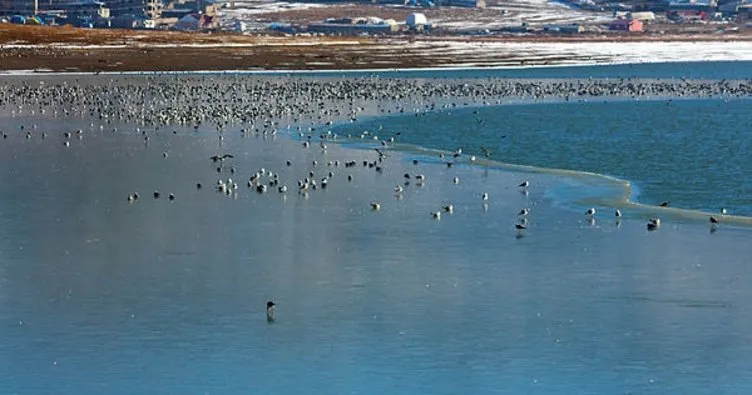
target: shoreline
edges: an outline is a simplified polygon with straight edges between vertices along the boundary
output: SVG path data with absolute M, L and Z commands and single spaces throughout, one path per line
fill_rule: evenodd
M 59 76 L 194 76 L 212 75 L 219 76 L 278 76 L 321 77 L 349 76 L 358 77 L 370 74 L 376 74 L 385 78 L 425 78 L 420 76 L 408 75 L 412 73 L 448 73 L 481 72 L 505 72 L 543 71 L 547 70 L 554 71 L 582 68 L 597 70 L 620 67 L 665 66 L 680 64 L 694 64 L 698 65 L 722 63 L 727 64 L 739 64 L 752 62 L 752 60 L 731 59 L 727 60 L 697 60 L 675 59 L 673 60 L 660 60 L 630 61 L 606 63 L 568 63 L 556 64 L 476 66 L 471 65 L 412 67 L 391 67 L 364 69 L 341 68 L 336 69 L 221 69 L 185 70 L 147 70 L 95 71 L 73 70 L 61 71 L 49 69 L 36 69 L 0 70 L 0 77 Z M 651 79 L 659 80 L 681 78 L 701 80 L 717 80 L 722 78 L 700 78 L 680 76 L 672 77 L 661 76 L 657 77 L 625 76 L 623 78 Z M 524 79 L 568 79 L 585 77 L 554 76 L 536 77 L 514 76 L 497 76 L 493 78 Z M 596 79 L 622 78 L 622 77 L 600 76 Z M 475 78 L 463 76 L 449 76 L 448 78 Z
M 72 75 L 92 76 L 96 75 L 111 76 L 134 76 L 147 75 L 151 76 L 170 75 L 174 76 L 185 75 L 241 75 L 258 76 L 297 75 L 301 76 L 331 74 L 397 73 L 416 72 L 452 72 L 475 71 L 504 71 L 579 68 L 583 67 L 594 68 L 619 66 L 664 65 L 684 63 L 738 63 L 747 62 L 751 60 L 693 60 L 675 59 L 673 60 L 648 60 L 637 62 L 586 63 L 567 63 L 551 65 L 507 65 L 485 66 L 466 66 L 408 67 L 360 69 L 241 69 L 217 70 L 213 69 L 197 70 L 165 70 L 101 71 L 57 71 L 49 69 L 36 69 L 0 70 L 0 77 L 11 76 L 56 75 L 64 76 Z

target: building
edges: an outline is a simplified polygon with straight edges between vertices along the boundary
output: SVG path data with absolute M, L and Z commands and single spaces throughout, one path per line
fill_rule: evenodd
M 389 34 L 398 31 L 399 25 L 393 20 L 386 20 L 374 17 L 368 17 L 364 18 L 343 18 L 337 19 L 333 18 L 325 20 L 324 23 L 312 24 L 308 25 L 307 31 L 317 33 L 349 35 L 362 34 Z
M 397 25 L 390 25 L 386 24 L 376 25 L 369 25 L 363 24 L 359 25 L 345 24 L 334 24 L 325 23 L 321 24 L 310 24 L 307 29 L 308 32 L 317 33 L 331 34 L 352 35 L 365 33 L 366 34 L 389 34 L 397 31 Z
M 199 13 L 213 16 L 217 15 L 218 7 L 216 3 L 212 0 L 165 0 L 165 5 L 163 9 L 163 14 L 169 10 L 171 11 L 170 16 L 175 17 L 178 13 L 181 18 L 182 17 L 190 13 Z
M 744 3 L 739 5 L 737 9 L 738 17 L 737 17 L 739 22 L 745 22 L 752 21 L 752 3 Z M 749 27 L 751 26 L 746 26 Z
M 296 34 L 304 30 L 301 26 L 296 24 L 275 22 L 270 24 L 268 28 L 269 31 L 276 32 L 284 34 Z M 242 26 L 238 29 L 241 33 L 247 31 L 247 25 L 246 26 Z
M 622 0 L 617 3 L 605 2 L 611 7 L 616 6 L 616 9 L 620 11 L 633 11 L 637 12 L 642 11 L 665 12 L 668 8 L 668 0 Z
M 144 16 L 149 19 L 155 19 L 159 18 L 164 7 L 162 0 L 105 0 L 112 16 L 131 15 L 140 16 Z
M 125 14 L 121 14 L 111 19 L 111 27 L 115 28 L 124 29 L 142 29 L 146 27 L 146 19 L 142 16 L 131 15 Z
M 638 20 L 644 23 L 649 23 L 655 21 L 656 17 L 655 18 L 655 13 L 651 11 L 643 11 L 641 12 L 632 12 L 628 13 L 627 17 L 631 19 Z
M 203 14 L 199 14 L 190 14 L 183 17 L 173 26 L 173 30 L 184 31 L 201 31 L 210 30 L 216 28 L 216 17 Z
M 81 1 L 68 2 L 61 5 L 61 11 L 70 18 L 79 19 L 87 19 L 110 18 L 110 10 L 106 7 L 104 2 L 93 0 L 79 0 Z
M 459 7 L 476 8 L 486 8 L 486 0 L 438 0 L 437 4 L 441 6 Z
M 528 26 L 528 24 L 524 22 L 517 26 L 509 26 L 501 27 L 501 28 L 497 30 L 502 33 L 511 33 L 518 34 L 529 33 L 533 32 L 533 29 Z
M 644 27 L 643 23 L 641 21 L 634 19 L 617 19 L 612 22 L 608 25 L 609 30 L 616 31 L 641 32 L 643 31 Z
M 546 25 L 543 27 L 543 31 L 548 33 L 569 34 L 577 34 L 585 32 L 584 26 L 579 24 L 563 24 L 559 25 Z
M 691 10 L 675 10 L 667 12 L 667 18 L 672 21 L 679 23 L 696 23 L 708 20 L 709 16 L 707 12 L 703 11 Z
M 12 15 L 16 14 L 23 15 L 35 15 L 39 11 L 40 3 L 36 0 L 0 0 L 0 15 Z
M 668 0 L 668 10 L 673 11 L 685 10 L 688 11 L 695 11 L 712 12 L 717 8 L 718 4 L 717 0 Z
M 406 23 L 407 27 L 411 30 L 419 31 L 423 29 L 427 23 L 427 19 L 425 15 L 421 13 L 413 13 L 407 16 Z
M 34 15 L 41 13 L 55 11 L 62 11 L 74 13 L 87 13 L 93 9 L 97 9 L 95 13 L 102 15 L 108 12 L 100 9 L 108 9 L 112 16 L 127 15 L 145 16 L 148 18 L 154 19 L 159 17 L 164 6 L 162 0 L 47 0 L 0 0 L 0 14 L 12 15 L 16 14 L 25 15 Z

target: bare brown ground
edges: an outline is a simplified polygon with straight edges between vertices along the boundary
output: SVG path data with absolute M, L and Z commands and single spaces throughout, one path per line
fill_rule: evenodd
M 508 36 L 504 37 L 430 36 L 401 36 L 384 38 L 251 36 L 226 33 L 184 33 L 159 31 L 105 30 L 80 29 L 69 27 L 43 27 L 0 24 L 0 70 L 107 71 L 158 71 L 288 69 L 350 69 L 434 67 L 473 63 L 480 66 L 504 64 L 517 65 L 552 64 L 559 60 L 592 60 L 578 58 L 578 54 L 562 54 L 560 59 L 511 59 L 508 53 L 493 54 L 481 53 L 476 55 L 464 53 L 458 58 L 450 53 L 441 55 L 425 50 L 406 50 L 405 43 L 418 40 L 430 47 L 442 48 L 446 41 L 481 42 L 530 42 L 695 41 L 750 41 L 752 37 L 749 33 L 715 35 L 675 34 L 671 35 L 649 34 L 598 34 L 571 36 Z M 103 48 L 85 48 L 84 45 L 106 46 Z M 118 48 L 106 48 L 115 44 Z M 163 49 L 159 45 L 171 45 Z
M 136 45 L 140 43 L 147 44 L 210 44 L 233 43 L 260 44 L 283 40 L 279 37 L 259 36 L 253 36 L 230 33 L 200 33 L 157 30 L 89 29 L 76 28 L 69 26 L 31 26 L 8 24 L 0 24 L 0 45 L 15 44 L 68 44 L 91 45 Z M 340 38 L 319 37 L 319 41 L 323 43 L 335 41 L 344 41 Z M 361 38 L 352 38 L 351 41 L 356 42 L 368 41 Z M 296 39 L 287 38 L 283 41 L 291 42 Z

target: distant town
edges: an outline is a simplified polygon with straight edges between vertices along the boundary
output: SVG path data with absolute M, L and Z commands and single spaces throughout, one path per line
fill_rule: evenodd
M 67 26 L 103 29 L 109 28 L 215 32 L 262 33 L 288 35 L 374 36 L 400 34 L 461 34 L 470 35 L 523 34 L 576 35 L 590 32 L 620 34 L 640 33 L 648 30 L 652 24 L 671 27 L 709 25 L 724 29 L 749 29 L 752 25 L 752 0 L 637 0 L 618 2 L 607 0 L 559 0 L 556 4 L 584 15 L 592 14 L 593 18 L 583 21 L 569 21 L 564 18 L 529 23 L 524 18 L 510 19 L 508 23 L 484 23 L 494 18 L 503 21 L 509 13 L 504 3 L 492 4 L 482 0 L 386 0 L 355 2 L 339 2 L 335 1 L 295 3 L 265 2 L 238 3 L 207 0 L 0 0 L 0 23 L 31 25 Z M 468 23 L 443 23 L 430 17 L 438 14 L 436 10 L 446 10 L 442 15 L 477 10 L 485 13 L 464 14 Z M 279 4 L 280 8 L 267 12 L 244 12 L 264 4 Z M 295 18 L 286 17 L 285 9 L 298 10 Z M 369 15 L 356 15 L 360 5 Z

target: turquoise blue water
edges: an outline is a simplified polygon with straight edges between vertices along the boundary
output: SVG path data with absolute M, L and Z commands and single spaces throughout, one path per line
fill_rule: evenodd
M 372 119 L 334 129 L 340 135 L 359 135 L 364 131 L 373 131 L 386 138 L 400 132 L 399 142 L 451 151 L 461 148 L 464 154 L 457 162 L 467 164 L 469 154 L 484 157 L 483 147 L 492 150 L 490 159 L 507 163 L 599 173 L 624 179 L 634 185 L 634 201 L 655 205 L 668 200 L 673 207 L 718 212 L 723 206 L 736 215 L 752 215 L 752 139 L 748 133 L 752 123 L 749 113 L 751 100 L 718 100 L 594 101 L 447 109 L 431 113 Z
M 561 209 L 557 203 L 563 189 L 570 194 L 579 181 L 556 174 L 508 172 L 481 166 L 446 166 L 413 150 L 390 152 L 380 174 L 366 167 L 328 167 L 326 161 L 376 160 L 371 143 L 362 150 L 330 145 L 325 153 L 314 146 L 307 150 L 287 136 L 241 137 L 239 124 L 228 127 L 221 145 L 214 130 L 175 129 L 177 133 L 152 133 L 148 146 L 132 125 L 118 125 L 120 132 L 99 131 L 97 119 L 37 117 L 35 124 L 50 133 L 46 139 L 12 132 L 29 119 L 0 118 L 8 137 L 0 145 L 0 394 L 295 394 L 299 393 L 418 394 L 496 393 L 509 394 L 749 394 L 752 390 L 752 309 L 750 229 L 723 225 L 712 234 L 706 223 L 665 221 L 659 232 L 646 232 L 644 221 L 628 216 L 618 222 L 605 209 L 590 223 L 581 212 Z M 606 115 L 614 108 L 641 119 L 652 111 L 675 111 L 682 120 L 705 110 L 717 128 L 740 119 L 745 102 L 731 102 L 728 113 L 717 101 L 635 103 L 528 105 L 464 110 L 502 128 L 448 127 L 457 115 L 444 113 L 419 117 L 420 126 L 398 117 L 378 120 L 394 131 L 404 121 L 403 138 L 419 146 L 474 151 L 478 132 L 489 140 L 505 129 L 508 136 L 492 148 L 503 159 L 525 153 L 518 145 L 543 158 L 534 141 L 567 132 L 571 139 L 558 137 L 558 149 L 600 158 L 594 128 L 615 141 L 617 116 Z M 292 191 L 260 194 L 244 186 L 249 175 L 262 167 L 276 172 Z M 329 188 L 298 195 L 293 184 L 313 169 L 319 177 L 332 170 Z M 660 142 L 661 151 L 671 160 L 690 159 L 694 149 L 715 143 Z M 550 112 L 587 127 L 582 129 L 527 118 L 538 127 L 512 128 L 518 113 L 544 118 Z M 652 137 L 642 128 L 630 128 L 620 142 L 633 150 L 613 153 L 635 164 L 636 140 Z M 400 199 L 392 192 L 405 173 L 426 175 L 426 185 L 409 184 Z M 237 196 L 225 196 L 212 189 L 219 178 L 233 177 L 240 185 Z M 716 147 L 742 151 L 743 130 L 722 129 L 731 142 Z M 514 231 L 517 211 L 530 207 L 529 228 L 522 236 Z M 219 175 L 209 157 L 224 151 L 235 155 Z M 263 308 L 269 298 L 277 302 L 277 321 L 268 324 Z M 429 214 L 453 203 L 455 212 L 435 221 Z M 84 130 L 65 147 L 59 130 Z M 525 178 L 532 183 L 528 195 L 520 193 L 516 185 Z M 650 185 L 638 182 L 642 199 L 648 199 Z M 677 127 L 667 136 L 677 139 L 689 130 Z M 580 166 L 607 161 L 577 158 Z M 127 195 L 139 191 L 140 199 L 129 205 Z M 371 211 L 370 202 L 381 202 L 380 211 Z M 714 119 L 716 113 L 730 114 L 726 121 Z M 479 198 L 486 191 L 490 196 L 487 206 Z M 615 169 L 628 167 L 610 160 Z

